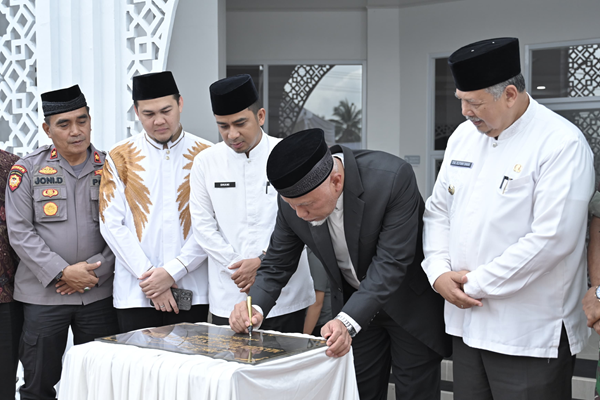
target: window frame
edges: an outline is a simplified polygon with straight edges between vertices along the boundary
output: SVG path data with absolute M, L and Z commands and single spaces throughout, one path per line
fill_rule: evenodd
M 524 46 L 525 50 L 525 59 L 523 71 L 527 89 L 529 94 L 532 87 L 532 52 L 538 50 L 542 50 L 572 46 L 595 44 L 600 44 L 600 38 L 593 39 L 566 41 L 537 44 L 528 44 Z M 588 97 L 566 97 L 534 99 L 539 103 L 544 105 L 550 109 L 558 111 L 563 110 L 588 109 L 593 109 L 600 108 L 600 96 L 592 96 Z
M 445 150 L 435 150 L 435 97 L 436 93 L 435 82 L 435 65 L 437 59 L 450 57 L 452 51 L 448 52 L 428 53 L 428 92 L 426 110 L 427 108 L 426 125 L 427 138 L 426 143 L 426 198 L 431 196 L 436 179 L 436 161 L 442 161 L 445 154 Z

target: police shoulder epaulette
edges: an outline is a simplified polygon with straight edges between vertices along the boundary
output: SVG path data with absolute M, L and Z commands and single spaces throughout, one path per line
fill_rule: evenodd
M 50 148 L 53 146 L 49 145 L 42 145 L 30 153 L 27 154 L 22 157 L 22 159 L 26 159 L 38 155 L 43 152 L 50 150 Z

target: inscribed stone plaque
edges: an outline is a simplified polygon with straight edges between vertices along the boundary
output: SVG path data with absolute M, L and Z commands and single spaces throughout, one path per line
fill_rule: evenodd
M 139 347 L 163 350 L 192 355 L 204 355 L 212 358 L 249 364 L 256 364 L 300 353 L 317 348 L 326 346 L 326 342 L 322 340 L 259 332 L 253 332 L 251 337 L 247 334 L 238 334 L 226 327 L 186 323 L 146 329 L 95 339 L 104 342 L 133 345 Z

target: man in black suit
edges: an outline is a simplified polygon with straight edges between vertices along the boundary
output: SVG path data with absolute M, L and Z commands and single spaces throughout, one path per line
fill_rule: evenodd
M 360 399 L 386 399 L 388 378 L 391 364 L 397 399 L 432 399 L 440 397 L 440 364 L 442 357 L 451 354 L 450 341 L 444 332 L 443 303 L 430 287 L 420 264 L 423 258 L 421 243 L 423 204 L 411 166 L 397 157 L 381 152 L 362 150 L 353 151 L 338 145 L 328 149 L 321 129 L 311 129 L 288 136 L 274 148 L 267 163 L 267 173 L 270 183 L 280 194 L 277 221 L 267 252 L 250 292 L 255 306 L 252 321 L 255 328 L 275 304 L 282 288 L 293 273 L 305 243 L 325 266 L 330 281 L 333 318 L 320 330 L 328 345 L 327 355 L 337 357 L 345 355 L 352 345 Z M 238 303 L 230 317 L 230 325 L 236 332 L 247 332 L 249 320 L 245 303 Z

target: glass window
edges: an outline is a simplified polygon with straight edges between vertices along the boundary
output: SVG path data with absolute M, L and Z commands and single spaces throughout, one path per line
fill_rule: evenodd
M 531 66 L 532 85 L 531 92 L 533 97 L 538 99 L 549 98 L 583 97 L 600 96 L 600 44 L 575 45 L 535 50 L 531 52 L 532 61 Z
M 271 134 L 282 138 L 300 130 L 312 128 L 323 128 L 328 145 L 341 143 L 351 148 L 362 148 L 362 65 L 278 65 L 269 67 L 269 124 Z
M 530 51 L 531 59 L 530 69 L 531 75 L 531 86 L 529 90 L 533 98 L 567 119 L 577 126 L 584 134 L 594 154 L 594 160 L 596 172 L 596 186 L 600 181 L 600 44 L 600 40 L 561 46 L 551 45 L 541 48 L 535 48 Z
M 321 128 L 325 133 L 326 142 L 330 145 L 339 143 L 351 148 L 362 148 L 363 138 L 362 115 L 362 65 L 334 65 L 328 64 L 318 65 L 301 64 L 297 65 L 268 65 L 265 69 L 265 82 L 259 82 L 253 77 L 255 84 L 261 85 L 261 97 L 264 86 L 268 87 L 266 131 L 274 137 L 285 137 L 297 131 L 312 128 Z M 228 76 L 247 72 L 254 66 L 228 66 Z

